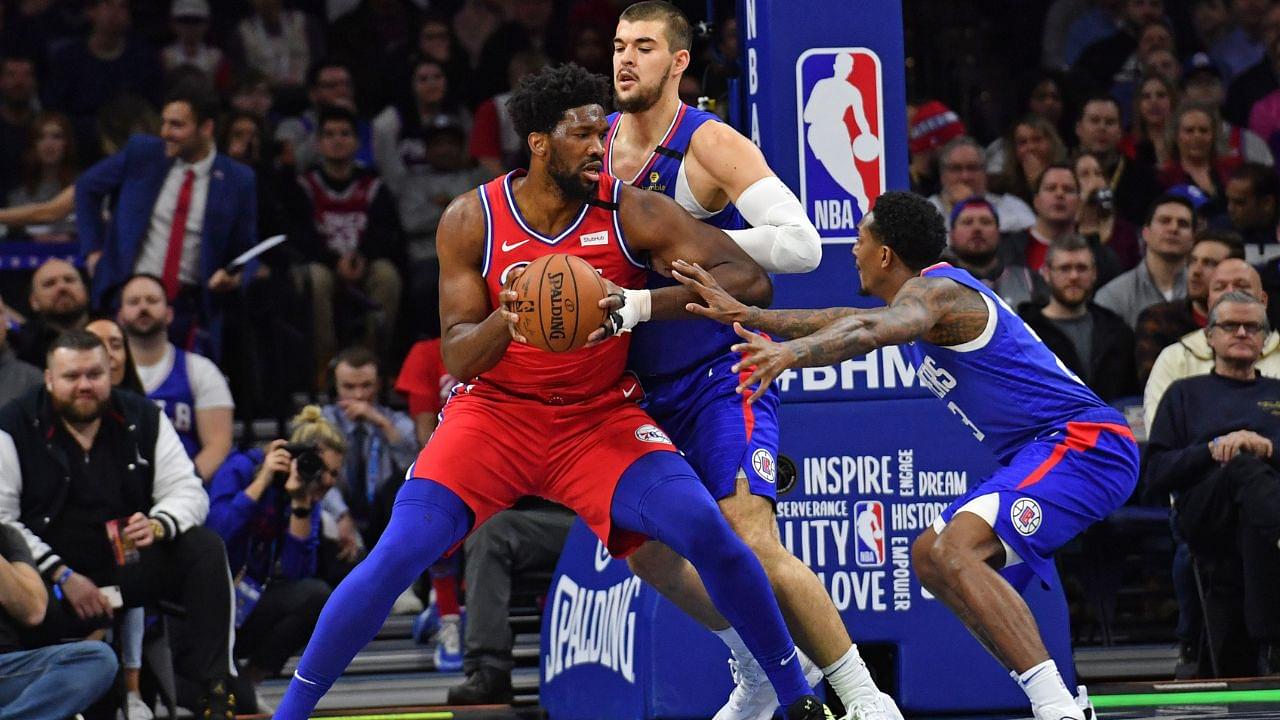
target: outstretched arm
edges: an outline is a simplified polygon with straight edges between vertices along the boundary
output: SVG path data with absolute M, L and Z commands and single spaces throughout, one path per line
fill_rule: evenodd
M 743 328 L 739 322 L 734 322 L 735 332 L 746 341 L 731 348 L 743 358 L 732 370 L 750 369 L 751 373 L 738 387 L 739 392 L 750 393 L 749 401 L 758 398 L 775 378 L 788 368 L 830 365 L 883 346 L 903 343 L 924 336 L 940 344 L 957 344 L 976 337 L 986 320 L 986 307 L 971 291 L 955 282 L 913 277 L 904 284 L 889 307 L 846 313 L 837 311 L 829 323 L 817 331 L 780 344 Z M 682 283 L 708 300 L 708 306 L 690 304 L 689 311 L 723 320 L 711 299 L 718 297 L 708 275 L 696 266 L 679 265 Z M 748 320 L 757 315 L 780 334 L 796 337 L 796 331 L 816 321 L 821 311 L 803 311 L 794 323 L 788 323 L 782 313 L 795 311 L 763 311 L 752 309 L 747 314 Z
M 813 334 L 838 320 L 868 311 L 855 308 L 800 309 L 788 310 L 765 310 L 744 304 L 722 289 L 700 266 L 678 259 L 673 265 L 673 276 L 699 295 L 703 305 L 692 303 L 686 309 L 726 324 L 737 323 L 757 329 L 767 334 L 793 338 Z
M 53 198 L 42 202 L 32 203 L 0 209 L 0 224 L 7 225 L 31 225 L 48 224 L 60 221 L 67 217 L 74 208 L 74 185 L 65 188 Z

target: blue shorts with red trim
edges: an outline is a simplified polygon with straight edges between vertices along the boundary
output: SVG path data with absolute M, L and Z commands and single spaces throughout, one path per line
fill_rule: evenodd
M 971 500 L 995 493 L 1000 500 L 992 529 L 1018 556 L 1022 562 L 1007 566 L 1001 573 L 1021 591 L 1036 575 L 1047 584 L 1054 577 L 1053 553 L 1092 524 L 1104 518 L 1127 501 L 1136 486 L 1139 469 L 1139 449 L 1129 428 L 1121 414 L 1108 408 L 1085 413 L 1057 430 L 1044 434 L 1015 454 L 1010 463 L 951 504 L 941 515 L 941 520 L 948 523 L 957 511 Z
M 777 458 L 779 438 L 778 411 L 780 396 L 776 383 L 753 404 L 747 405 L 744 396 L 736 393 L 740 375 L 730 370 L 739 360 L 737 353 L 725 353 L 689 371 L 673 376 L 645 379 L 642 384 L 644 393 L 641 405 L 672 439 L 714 498 L 718 500 L 733 494 L 739 469 L 744 472 L 752 494 L 776 500 Z

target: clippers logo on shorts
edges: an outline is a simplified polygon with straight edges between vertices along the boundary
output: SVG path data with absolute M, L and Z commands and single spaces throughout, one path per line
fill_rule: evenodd
M 774 483 L 776 479 L 776 473 L 777 469 L 774 457 L 767 449 L 761 448 L 755 450 L 752 456 L 752 466 L 757 475 L 762 479 L 770 483 Z
M 1042 510 L 1036 501 L 1030 498 L 1020 498 L 1013 503 L 1010 513 L 1013 526 L 1018 533 L 1024 536 L 1030 536 L 1038 530 L 1042 522 Z
M 883 503 L 879 501 L 857 501 L 854 506 L 854 514 L 856 530 L 855 543 L 855 562 L 858 567 L 870 568 L 883 566 L 886 560 L 884 512 Z
M 635 430 L 635 435 L 638 440 L 648 443 L 672 445 L 672 443 L 664 431 L 651 424 L 644 424 Z
M 879 57 L 869 48 L 823 48 L 807 50 L 796 62 L 801 201 L 824 242 L 850 242 L 857 236 L 856 225 L 868 211 L 870 201 L 886 188 L 886 170 L 883 156 L 882 69 Z

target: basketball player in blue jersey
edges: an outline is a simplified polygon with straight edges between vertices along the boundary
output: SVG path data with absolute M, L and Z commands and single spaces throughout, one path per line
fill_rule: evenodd
M 745 370 L 739 390 L 755 401 L 786 368 L 831 365 L 883 346 L 901 344 L 917 368 L 918 377 L 1002 464 L 1000 469 L 952 505 L 913 544 L 913 564 L 924 586 L 952 609 L 978 639 L 1012 674 L 1029 697 L 1037 720 L 1079 720 L 1093 715 L 1086 698 L 1073 699 L 1045 648 L 1032 615 L 1019 593 L 1032 579 L 1053 577 L 1053 551 L 1124 503 L 1137 484 L 1138 448 L 1124 418 L 1090 391 L 991 290 L 966 272 L 937 261 L 947 241 L 942 218 L 926 199 L 903 191 L 883 194 L 860 224 L 854 251 L 863 293 L 877 296 L 889 305 L 879 309 L 767 310 L 744 306 L 723 292 L 703 269 L 676 261 L 677 278 L 698 292 L 708 305 L 689 309 L 733 326 L 744 341 L 735 346 Z M 776 343 L 743 328 L 744 324 L 792 340 Z
M 816 684 L 825 673 L 852 716 L 873 720 L 901 717 L 891 699 L 879 693 L 829 596 L 815 574 L 781 544 L 774 512 L 779 396 L 772 389 L 749 407 L 737 393 L 736 355 L 728 349 L 737 339 L 731 329 L 702 318 L 643 323 L 635 327 L 629 364 L 644 392 L 643 406 L 681 448 L 737 533 L 752 548 L 768 574 L 798 647 L 818 664 L 805 660 L 807 678 Z M 621 113 L 611 116 L 604 161 L 605 171 L 626 182 L 670 196 L 694 217 L 722 229 L 764 269 L 778 274 L 814 270 L 822 256 L 819 237 L 797 198 L 772 172 L 758 147 L 712 114 L 681 103 L 678 84 L 690 61 L 691 30 L 687 18 L 670 3 L 650 1 L 630 5 L 620 17 L 614 41 L 614 90 Z M 731 668 L 737 686 L 714 720 L 762 720 L 772 717 L 778 703 L 771 686 L 728 622 L 716 611 L 691 564 L 658 542 L 649 542 L 631 557 L 632 570 L 722 639 L 732 650 Z M 621 312 L 629 326 L 646 318 L 647 290 L 628 291 Z M 671 278 L 651 271 L 649 288 L 675 284 Z

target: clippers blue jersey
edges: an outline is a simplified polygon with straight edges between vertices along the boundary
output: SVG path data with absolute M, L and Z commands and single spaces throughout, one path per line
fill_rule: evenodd
M 643 322 L 634 329 L 629 359 L 629 368 L 642 378 L 677 374 L 700 365 L 725 352 L 738 339 L 731 327 L 708 319 L 692 319 Z M 681 104 L 666 134 L 635 178 L 618 178 L 637 187 L 662 193 L 677 200 L 694 217 L 721 229 L 743 229 L 747 224 L 732 203 L 709 217 L 702 207 L 690 207 L 677 196 L 676 189 L 683 159 L 695 131 L 707 122 L 720 122 L 716 115 Z M 618 128 L 619 112 L 608 117 L 610 126 L 605 143 L 604 171 L 612 176 L 611 145 Z M 655 288 L 673 285 L 677 282 L 651 270 L 646 287 Z
M 989 321 L 980 337 L 958 346 L 939 346 L 919 340 L 904 347 L 904 352 L 915 362 L 919 382 L 941 400 L 1004 465 L 1027 444 L 1060 431 L 1067 423 L 1087 414 L 1092 420 L 1108 420 L 1124 425 L 1123 417 L 1103 402 L 1046 347 L 1037 335 L 992 291 L 966 271 L 941 262 L 922 271 L 922 278 L 947 278 L 979 292 L 988 305 Z

